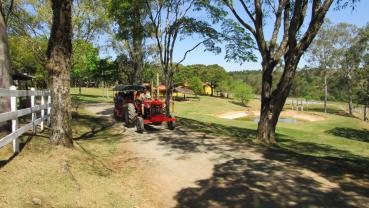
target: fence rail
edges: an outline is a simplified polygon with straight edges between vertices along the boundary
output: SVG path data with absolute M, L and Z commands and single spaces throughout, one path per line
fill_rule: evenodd
M 18 139 L 21 135 L 30 130 L 34 133 L 36 133 L 36 126 L 39 125 L 42 131 L 44 128 L 44 123 L 47 119 L 47 123 L 51 122 L 49 117 L 51 109 L 51 99 L 50 92 L 45 90 L 41 90 L 37 91 L 33 88 L 30 90 L 17 90 L 16 86 L 11 86 L 10 89 L 0 89 L 0 97 L 10 97 L 11 111 L 9 112 L 0 113 L 0 122 L 12 121 L 12 133 L 11 133 L 0 139 L 0 148 L 13 141 L 13 152 L 19 152 L 19 143 Z M 27 108 L 17 109 L 17 97 L 30 97 L 30 102 L 31 106 Z M 33 116 L 31 122 L 19 128 L 18 129 L 19 123 L 18 118 L 30 114 Z M 35 97 L 41 97 L 40 104 L 35 106 Z M 37 119 L 37 112 L 40 112 L 40 118 Z M 45 103 L 45 97 L 47 97 L 47 103 Z M 45 110 L 47 114 L 45 116 Z

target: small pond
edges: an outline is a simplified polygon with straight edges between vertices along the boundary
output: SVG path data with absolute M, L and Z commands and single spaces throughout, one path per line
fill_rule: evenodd
M 280 118 L 279 117 L 278 122 L 287 123 L 297 123 L 297 120 L 292 118 Z M 254 117 L 253 122 L 257 123 L 259 122 L 259 118 L 255 118 Z

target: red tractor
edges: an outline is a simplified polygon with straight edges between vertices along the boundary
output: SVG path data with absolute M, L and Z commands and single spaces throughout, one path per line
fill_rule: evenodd
M 145 91 L 145 87 L 140 85 L 122 85 L 120 86 L 116 86 L 112 91 L 116 91 L 114 99 L 115 106 L 114 111 L 114 116 L 115 118 L 124 120 L 127 127 L 132 127 L 136 125 L 137 132 L 143 133 L 144 129 L 144 124 L 161 124 L 164 122 L 166 122 L 169 129 L 174 131 L 176 119 L 172 115 L 166 116 L 165 113 L 165 107 L 163 102 L 157 99 L 135 99 L 136 95 Z

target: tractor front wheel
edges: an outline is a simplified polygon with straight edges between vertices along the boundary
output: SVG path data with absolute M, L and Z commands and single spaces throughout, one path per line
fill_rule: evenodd
M 142 117 L 137 117 L 136 122 L 136 129 L 138 133 L 143 133 L 144 129 L 144 121 Z
M 125 112 L 125 123 L 127 127 L 132 127 L 134 125 L 137 118 L 135 107 L 132 103 L 129 103 L 127 106 L 127 108 Z
M 176 126 L 176 122 L 174 121 L 171 121 L 167 122 L 168 129 L 173 130 L 174 130 Z M 176 118 L 174 116 L 170 115 L 169 114 L 168 118 Z

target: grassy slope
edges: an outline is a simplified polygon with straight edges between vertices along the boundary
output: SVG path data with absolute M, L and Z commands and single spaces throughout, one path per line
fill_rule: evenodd
M 313 122 L 303 122 L 294 124 L 282 123 L 278 123 L 277 130 L 279 141 L 279 146 L 293 151 L 299 153 L 315 156 L 329 156 L 356 159 L 369 159 L 369 125 L 355 118 L 351 118 L 332 114 L 325 115 L 316 111 L 320 111 L 319 106 L 314 106 L 314 112 L 310 113 L 318 114 L 327 118 L 326 120 Z M 201 97 L 201 102 L 188 102 L 176 103 L 176 115 L 187 119 L 191 119 L 206 123 L 216 128 L 208 128 L 212 131 L 223 133 L 227 133 L 235 138 L 239 140 L 251 140 L 255 138 L 255 131 L 258 125 L 251 121 L 231 120 L 223 119 L 215 117 L 214 114 L 236 110 L 241 110 L 246 109 L 227 100 L 219 98 L 207 97 Z M 258 101 L 254 100 L 250 104 L 250 109 L 258 109 Z M 336 108 L 334 112 L 339 112 Z M 227 130 L 219 130 L 223 128 Z
M 142 202 L 143 184 L 136 180 L 135 165 L 124 161 L 127 153 L 119 151 L 119 141 L 123 137 L 112 125 L 108 120 L 96 118 L 84 110 L 73 116 L 73 121 L 75 144 L 75 150 L 67 150 L 61 147 L 51 146 L 48 142 L 47 129 L 44 134 L 40 133 L 29 141 L 22 152 L 1 168 L 0 175 L 0 207 L 33 207 L 31 200 L 35 197 L 41 199 L 43 207 L 132 207 Z M 11 154 L 11 145 L 0 150 L 0 159 L 7 159 Z

